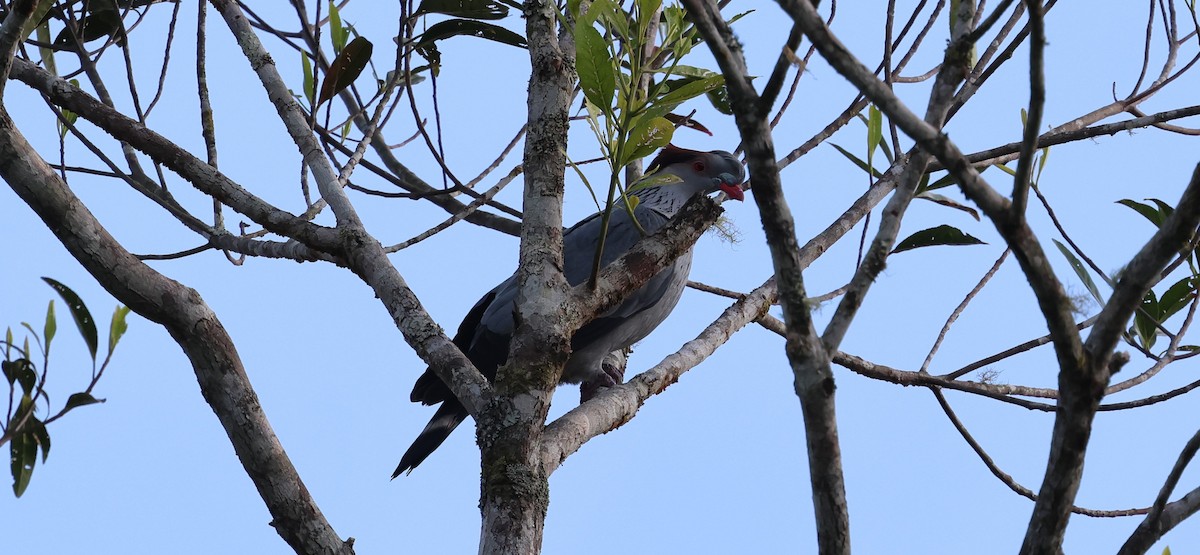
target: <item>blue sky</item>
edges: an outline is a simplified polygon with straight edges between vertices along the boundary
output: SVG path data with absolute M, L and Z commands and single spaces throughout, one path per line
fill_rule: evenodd
M 253 259 L 236 268 L 217 253 L 153 265 L 199 291 L 229 329 L 276 432 L 325 514 L 341 535 L 355 537 L 358 552 L 472 553 L 478 544 L 478 453 L 467 425 L 410 476 L 387 480 L 399 457 L 432 412 L 407 401 L 412 382 L 424 368 L 366 286 L 347 272 L 328 265 Z M 815 544 L 799 408 L 779 337 L 752 325 L 669 390 L 650 400 L 629 425 L 589 442 L 552 477 L 544 553 L 809 552 Z M 203 401 L 188 363 L 168 335 L 149 321 L 130 315 L 130 329 L 97 392 L 108 403 L 78 410 L 50 427 L 54 448 L 22 499 L 0 494 L 6 544 L 13 552 L 288 553 L 217 421 Z M 928 391 L 873 381 L 837 368 L 837 402 L 854 546 L 862 553 L 1012 553 L 1020 544 L 1032 504 L 996 481 L 955 432 Z M 1157 197 L 1175 203 L 1198 158 L 1197 139 L 1144 129 L 1055 148 L 1040 183 L 1070 232 L 1103 268 L 1115 272 L 1154 231 L 1141 217 L 1113 201 Z M 918 250 L 892 258 L 843 345 L 845 351 L 901 369 L 917 370 L 947 315 L 999 255 L 1003 243 L 988 224 L 929 202 L 911 208 L 901 235 L 943 223 L 960 227 L 989 245 Z M 522 50 L 462 38 L 446 45 L 439 87 L 448 161 L 470 177 L 489 164 L 523 121 L 528 62 Z M 1048 16 L 1046 124 L 1056 125 L 1092 110 L 1133 85 L 1141 62 L 1142 7 L 1122 14 L 1064 2 Z M 222 171 L 263 197 L 299 212 L 298 157 L 219 18 L 210 13 L 209 57 Z M 1170 403 L 1099 416 L 1078 505 L 1108 509 L 1147 506 L 1197 423 L 1187 395 Z M 452 331 L 476 298 L 514 270 L 517 240 L 462 223 L 391 258 L 437 321 Z M 0 233 L 7 237 L 0 324 L 40 324 L 52 292 L 37 277 L 50 275 L 76 289 L 103 323 L 115 304 L 8 188 L 0 188 Z M 951 332 L 930 371 L 942 373 L 1046 332 L 1024 279 L 1011 259 Z M 946 396 L 1002 469 L 1036 491 L 1045 462 L 1052 417 L 952 391 Z M 135 253 L 164 253 L 196 246 L 200 241 L 120 183 L 73 175 L 70 185 L 102 222 Z M 801 242 L 823 229 L 866 187 L 864 174 L 825 144 L 785 170 L 784 180 Z M 967 153 L 1019 139 L 1019 110 L 1028 99 L 1023 48 L 946 129 Z M 770 266 L 753 203 L 725 205 L 743 240 L 731 245 L 709 235 L 698 245 L 692 279 L 745 292 L 768 278 Z M 192 57 L 195 10 L 184 7 L 164 100 L 149 121 L 165 135 L 200 153 Z M 852 100 L 850 85 L 817 58 L 774 139 L 781 154 L 808 139 Z M 630 373 L 649 367 L 690 339 L 727 306 L 728 301 L 689 290 L 670 320 L 634 350 Z M 402 241 L 443 220 L 445 214 L 422 203 L 354 197 L 369 227 L 386 244 Z M 768 75 L 787 25 L 772 4 L 755 2 L 756 11 L 737 23 L 754 75 Z M 881 8 L 842 2 L 833 29 L 871 67 L 878 61 L 883 25 Z M 60 301 L 60 332 L 49 372 L 56 403 L 87 383 L 87 351 L 66 322 Z M 58 157 L 53 119 L 23 84 L 10 83 L 5 104 L 46 158 Z M 1076 516 L 1067 532 L 1067 553 L 1114 552 L 1140 519 L 1099 520 Z M 858 229 L 805 273 L 810 294 L 825 293 L 850 279 Z M 1056 371 L 1046 350 L 994 364 L 1000 382 L 1052 387 Z M 698 116 L 716 137 L 681 130 L 675 143 L 694 149 L 732 149 L 738 141 L 731 121 L 697 101 Z M 376 43 L 375 63 L 387 64 L 394 16 L 351 3 L 343 17 Z M 157 75 L 163 21 L 152 16 L 133 37 L 142 86 L 151 91 Z M 1148 112 L 1194 104 L 1198 78 L 1189 75 L 1143 107 Z M 1139 391 L 1156 394 L 1194 380 L 1195 361 L 1174 364 Z M 939 22 L 908 74 L 922 73 L 938 62 L 947 27 Z M 429 154 L 415 142 L 396 154 L 428 182 L 439 181 Z M 567 221 L 575 221 L 594 210 L 585 189 L 568 175 Z M 1163 541 L 1179 554 L 1200 543 L 1200 528 L 1187 521 Z M 596 155 L 592 136 L 581 124 L 570 137 L 575 160 Z M 831 140 L 857 153 L 865 149 L 864 128 L 851 124 Z M 275 61 L 299 91 L 299 55 L 279 48 Z M 1029 217 L 1047 247 L 1054 232 L 1041 210 L 1032 205 Z M 172 192 L 203 214 L 206 201 L 175 179 Z M 1055 257 L 1059 274 L 1074 294 L 1087 294 L 1067 265 Z M 903 90 L 914 111 L 923 111 L 926 85 Z M 413 131 L 400 112 L 388 137 L 397 143 Z M 553 414 L 574 407 L 578 393 L 564 388 Z M 68 153 L 94 166 L 80 144 L 68 141 Z M 519 148 L 484 185 L 519 163 Z M 1010 187 L 999 171 L 984 174 L 1002 191 Z M 1200 475 L 1187 472 L 1178 493 L 1194 488 Z M 1136 355 L 1123 377 L 1150 365 Z M 833 311 L 827 305 L 816 310 L 819 327 Z M 715 67 L 701 48 L 694 65 Z M 499 197 L 518 204 L 516 184 Z M 385 187 L 362 172 L 363 185 Z

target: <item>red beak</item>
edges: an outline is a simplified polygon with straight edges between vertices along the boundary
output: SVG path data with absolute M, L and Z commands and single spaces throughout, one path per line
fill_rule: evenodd
M 717 187 L 723 192 L 729 196 L 729 197 L 738 201 L 744 201 L 744 196 L 743 191 L 739 184 L 730 184 L 722 183 Z

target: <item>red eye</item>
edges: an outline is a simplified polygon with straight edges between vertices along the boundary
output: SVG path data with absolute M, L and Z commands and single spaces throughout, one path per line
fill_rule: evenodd
M 697 172 L 704 172 L 706 168 L 704 161 L 697 160 L 692 163 L 693 169 Z

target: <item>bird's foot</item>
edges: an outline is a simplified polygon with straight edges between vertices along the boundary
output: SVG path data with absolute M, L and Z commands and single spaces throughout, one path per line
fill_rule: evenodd
M 624 367 L 605 363 L 601 365 L 603 371 L 597 379 L 590 380 L 586 380 L 581 384 L 580 389 L 581 396 L 580 401 L 581 404 L 589 400 L 599 393 L 601 389 L 612 387 L 623 383 L 624 377 Z

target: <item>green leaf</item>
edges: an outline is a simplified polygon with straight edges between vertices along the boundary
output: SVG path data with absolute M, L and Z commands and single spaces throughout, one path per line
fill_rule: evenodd
M 1190 276 L 1181 279 L 1166 290 L 1162 295 L 1159 301 L 1160 314 L 1155 315 L 1161 324 L 1187 306 L 1194 298 L 1196 294 L 1197 277 Z
M 36 371 L 31 361 L 27 358 L 21 358 L 14 361 L 15 365 L 10 367 L 11 376 L 10 385 L 13 379 L 19 384 L 25 395 L 33 395 L 36 389 L 37 377 Z
M 64 414 L 72 409 L 83 406 L 105 402 L 105 400 L 96 398 L 90 394 L 85 392 L 71 394 L 64 407 L 63 412 Z
M 879 171 L 872 168 L 865 162 L 844 148 L 834 143 L 828 143 L 833 147 L 839 151 L 844 156 L 861 169 L 865 171 L 869 171 L 874 177 L 879 178 L 883 175 Z
M 925 192 L 947 187 L 952 186 L 957 184 L 957 179 L 952 174 L 946 173 L 948 174 L 922 187 L 918 188 L 917 194 Z
M 618 11 L 617 5 L 611 0 L 594 0 L 585 13 L 579 14 L 576 19 L 576 26 L 591 26 L 603 15 Z
M 48 304 L 47 314 L 45 320 L 43 333 L 45 354 L 48 355 L 50 350 L 51 343 L 56 333 L 57 327 L 54 308 L 54 302 L 52 298 Z
M 56 291 L 67 305 L 79 331 L 88 347 L 93 360 L 95 360 L 98 347 L 98 337 L 95 322 L 83 301 L 70 288 L 51 278 L 43 277 L 42 279 Z
M 334 52 L 342 52 L 345 48 L 348 36 L 347 30 L 342 24 L 339 11 L 333 0 L 329 0 L 329 7 L 330 34 Z
M 363 71 L 370 59 L 373 49 L 372 43 L 364 37 L 359 36 L 354 39 L 340 52 L 332 63 L 323 83 L 319 95 L 317 105 L 320 105 L 351 85 L 354 81 Z
M 655 100 L 655 104 L 670 106 L 669 111 L 680 104 L 685 101 L 699 96 L 724 85 L 724 77 L 721 75 L 713 75 L 713 76 L 692 80 L 682 86 L 667 92 Z
M 452 19 L 431 25 L 420 37 L 417 44 L 418 48 L 431 44 L 437 41 L 460 35 L 477 37 L 522 48 L 526 48 L 526 39 L 520 35 L 503 27 L 474 20 L 460 19 Z
M 943 245 L 973 245 L 986 243 L 949 225 L 942 225 L 916 232 L 902 241 L 893 249 L 892 254 L 924 247 Z
M 58 75 L 54 54 L 54 49 L 49 46 L 52 42 L 49 32 L 49 21 L 43 21 L 36 28 L 36 38 L 43 45 L 38 47 L 40 57 L 43 65 L 48 72 L 54 75 Z M 44 7 L 47 11 L 53 3 L 53 0 L 42 0 L 39 4 L 38 10 Z M 36 21 L 32 17 L 29 21 Z
M 40 0 L 35 6 L 33 12 L 23 25 L 21 33 L 22 40 L 28 39 L 35 30 L 46 23 L 47 16 L 49 11 L 56 1 L 53 0 Z
M 303 85 L 304 97 L 308 102 L 310 107 L 313 107 L 315 96 L 315 78 L 311 61 L 306 53 L 301 52 L 302 65 L 303 71 Z
M 128 328 L 126 318 L 130 311 L 129 307 L 123 306 L 118 306 L 114 311 L 110 324 L 108 344 L 108 354 L 111 355 L 117 344 Z
M 637 190 L 669 184 L 682 182 L 682 178 L 674 174 L 658 172 L 644 177 L 636 182 L 633 186 L 629 187 L 627 193 L 631 194 Z
M 50 438 L 48 432 L 44 423 L 35 417 L 31 417 L 25 427 L 34 438 L 42 453 L 42 460 L 44 463 L 47 458 L 50 447 Z
M 1152 348 L 1156 341 L 1157 337 L 1157 324 L 1156 317 L 1160 313 L 1159 304 L 1153 290 L 1148 290 L 1140 305 L 1141 310 L 1135 312 L 1133 330 L 1136 335 L 1139 339 L 1143 348 L 1148 350 Z
M 418 15 L 435 13 L 470 19 L 491 20 L 502 19 L 508 15 L 510 9 L 499 2 L 491 0 L 424 0 L 413 14 Z
M 1123 199 L 1115 202 L 1128 207 L 1129 207 L 1147 219 L 1157 227 L 1161 226 L 1166 217 L 1159 210 L 1146 204 L 1141 203 L 1128 199 Z
M 621 41 L 632 42 L 630 39 L 635 36 L 630 27 L 629 14 L 623 10 L 617 9 L 611 9 L 611 10 L 599 12 L 597 20 L 609 31 L 617 36 Z
M 1096 301 L 1102 307 L 1106 302 L 1100 293 L 1088 270 L 1067 246 L 1055 239 L 1052 240 L 1059 250 Z
M 613 114 L 613 101 L 616 85 L 615 81 L 616 67 L 608 49 L 608 44 L 597 30 L 589 25 L 581 26 L 577 25 L 575 31 L 577 55 L 576 67 L 580 85 L 586 99 L 608 116 Z
M 13 490 L 16 497 L 20 497 L 25 492 L 36 464 L 37 450 L 37 441 L 33 433 L 19 433 L 13 437 L 10 443 L 11 465 L 11 471 L 13 479 Z
M 676 66 L 661 68 L 652 72 L 665 74 L 668 76 L 698 78 L 705 78 L 714 76 L 720 74 L 708 69 L 685 65 L 674 65 Z
M 723 85 L 705 93 L 712 106 L 719 112 L 726 115 L 732 115 L 733 111 L 731 106 L 727 87 Z
M 1164 221 L 1173 214 L 1174 210 L 1172 206 L 1161 200 L 1156 198 L 1145 199 L 1154 203 L 1158 208 L 1159 213 L 1162 214 L 1163 221 Z
M 670 121 L 665 118 L 660 117 L 648 120 L 645 124 L 630 130 L 626 159 L 618 161 L 620 168 L 638 159 L 642 158 L 667 145 L 673 136 L 674 126 Z
M 124 46 L 124 36 L 123 23 L 115 5 L 110 1 L 94 1 L 89 3 L 89 13 L 79 21 L 74 37 L 69 28 L 65 28 L 55 37 L 54 45 L 58 47 L 69 48 L 73 46 L 74 38 L 77 37 L 85 44 L 97 39 L 111 36 L 118 45 Z
M 868 157 L 869 162 L 873 154 L 880 144 L 882 137 L 882 114 L 874 104 L 870 104 L 868 111 L 868 121 L 867 125 L 868 133 L 867 135 Z

